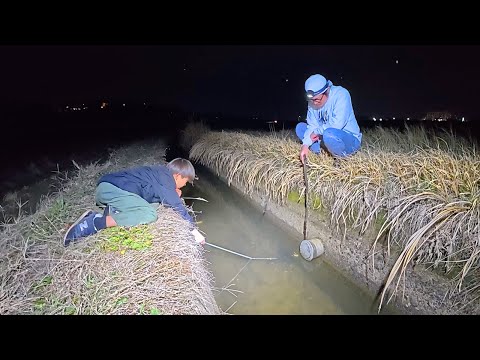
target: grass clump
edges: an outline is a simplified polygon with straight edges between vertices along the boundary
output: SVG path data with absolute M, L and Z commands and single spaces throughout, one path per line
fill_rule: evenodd
M 100 246 L 103 250 L 108 251 L 118 252 L 123 255 L 127 250 L 135 250 L 139 251 L 152 247 L 153 235 L 146 224 L 133 227 L 128 228 L 120 227 L 114 227 L 105 229 L 102 233 L 103 240 L 100 244 Z

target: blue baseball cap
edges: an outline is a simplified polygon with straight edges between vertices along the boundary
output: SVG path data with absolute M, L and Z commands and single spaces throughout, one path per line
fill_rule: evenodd
M 305 82 L 305 90 L 307 94 L 307 98 L 311 98 L 326 91 L 329 85 L 329 81 L 323 76 L 319 74 L 314 74 L 309 77 Z

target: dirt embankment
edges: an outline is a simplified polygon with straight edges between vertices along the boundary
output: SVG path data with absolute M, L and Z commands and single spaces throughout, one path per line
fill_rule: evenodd
M 137 143 L 115 151 L 105 163 L 79 166 L 76 172 L 62 173 L 61 187 L 41 199 L 36 211 L 31 214 L 20 213 L 12 223 L 3 224 L 0 236 L 0 314 L 221 314 L 213 296 L 213 277 L 204 256 L 202 247 L 195 243 L 187 222 L 171 209 L 159 207 L 157 222 L 128 228 L 116 227 L 103 230 L 92 236 L 77 241 L 67 247 L 62 246 L 65 228 L 87 209 L 102 211 L 95 206 L 94 193 L 97 179 L 103 174 L 131 167 L 164 163 L 165 144 L 159 141 L 154 143 Z

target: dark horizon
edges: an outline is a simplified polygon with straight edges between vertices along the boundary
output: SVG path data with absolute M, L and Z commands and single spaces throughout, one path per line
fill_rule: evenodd
M 32 104 L 56 107 L 65 104 L 80 104 L 94 101 L 145 102 L 175 107 L 192 112 L 220 113 L 226 116 L 243 118 L 254 117 L 276 120 L 296 119 L 306 113 L 303 84 L 309 74 L 318 73 L 350 91 L 355 113 L 360 116 L 395 117 L 410 117 L 433 112 L 449 112 L 472 121 L 480 121 L 480 111 L 476 103 L 476 89 L 480 79 L 480 45 L 430 45 L 426 46 L 384 45 L 207 45 L 97 46 L 75 45 L 31 45 L 27 46 L 0 46 L 2 89 L 0 93 L 3 105 L 27 106 Z
M 307 105 L 304 94 L 304 82 L 309 75 L 317 72 L 350 91 L 355 114 L 361 126 L 391 126 L 392 122 L 372 122 L 373 118 L 395 118 L 399 124 L 406 118 L 418 119 L 432 112 L 449 113 L 457 119 L 465 118 L 466 122 L 461 125 L 463 132 L 477 134 L 480 127 L 480 110 L 476 104 L 477 85 L 480 81 L 480 46 L 472 45 L 169 45 L 0 45 L 0 118 L 3 137 L 0 146 L 3 167 L 0 178 L 7 178 L 18 169 L 45 157 L 62 158 L 68 163 L 70 154 L 83 152 L 92 156 L 99 151 L 134 140 L 178 132 L 191 116 L 208 119 L 217 128 L 254 128 L 268 130 L 267 122 L 277 120 L 276 130 L 305 119 Z M 104 109 L 99 108 L 102 102 L 109 103 Z
M 259 130 L 267 132 L 273 130 L 294 129 L 298 121 L 277 122 L 272 129 L 271 120 L 259 118 L 237 118 L 224 117 L 218 113 L 197 113 L 185 112 L 180 109 L 154 107 L 145 109 L 140 106 L 131 111 L 113 110 L 100 110 L 60 112 L 54 112 L 49 107 L 43 108 L 43 112 L 34 109 L 25 111 L 20 115 L 16 114 L 13 121 L 5 132 L 0 147 L 0 159 L 2 163 L 0 174 L 0 200 L 5 193 L 40 181 L 51 176 L 58 168 L 62 171 L 76 171 L 72 160 L 81 165 L 106 160 L 111 149 L 127 146 L 130 143 L 139 141 L 146 143 L 163 139 L 170 145 L 177 144 L 179 134 L 191 120 L 198 121 L 202 120 L 213 130 Z M 406 123 L 409 127 L 421 124 L 429 128 L 435 127 L 447 130 L 454 129 L 458 135 L 473 136 L 473 140 L 479 140 L 478 124 L 463 123 L 456 121 L 437 122 L 433 121 L 408 121 L 400 119 L 376 122 L 369 118 L 356 117 L 363 132 L 368 128 L 379 126 L 403 130 Z M 47 117 L 49 126 L 30 127 L 33 122 L 42 122 Z M 165 118 L 169 121 L 157 121 Z

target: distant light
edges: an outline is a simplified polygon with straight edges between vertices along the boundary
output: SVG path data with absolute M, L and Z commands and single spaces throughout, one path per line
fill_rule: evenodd
M 465 118 L 463 116 L 462 118 L 462 122 L 465 122 Z
M 399 62 L 397 58 L 396 63 L 397 65 Z
M 393 120 L 395 120 L 395 117 L 393 117 Z
M 408 118 L 407 116 L 407 120 L 410 120 L 409 116 Z
M 376 121 L 376 119 L 377 118 L 373 117 L 373 120 Z
M 123 106 L 124 107 L 127 105 L 124 103 Z
M 382 118 L 380 118 L 379 121 L 382 121 Z
M 286 79 L 285 81 L 288 82 L 290 80 Z
M 277 123 L 277 120 L 275 120 L 274 123 Z

